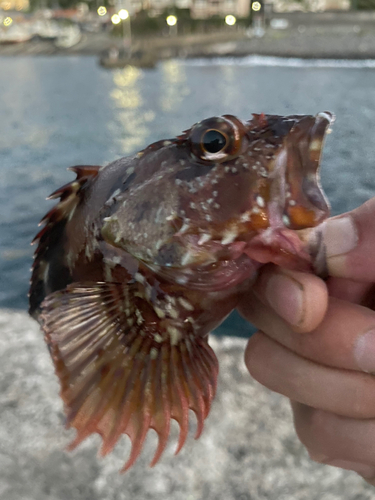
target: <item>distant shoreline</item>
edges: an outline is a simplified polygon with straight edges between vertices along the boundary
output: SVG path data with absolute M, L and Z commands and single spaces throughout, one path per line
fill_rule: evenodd
M 375 59 L 375 26 L 363 25 L 349 25 L 340 30 L 337 24 L 332 23 L 321 28 L 317 26 L 303 26 L 304 31 L 300 32 L 297 28 L 282 30 L 267 29 L 263 37 L 249 36 L 242 32 L 202 34 L 174 37 L 159 37 L 139 39 L 135 39 L 133 45 L 135 49 L 147 52 L 152 52 L 157 60 L 163 60 L 173 58 L 202 58 L 225 57 L 242 57 L 252 55 L 310 59 Z M 55 46 L 52 41 L 36 40 L 15 44 L 0 44 L 0 56 L 59 56 L 64 55 L 101 56 L 113 46 L 121 47 L 121 41 L 105 33 L 84 33 L 81 41 L 76 45 L 68 49 L 60 49 Z

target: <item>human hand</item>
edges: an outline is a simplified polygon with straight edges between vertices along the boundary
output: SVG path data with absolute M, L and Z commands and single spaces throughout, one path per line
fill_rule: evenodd
M 292 406 L 297 434 L 313 460 L 355 471 L 365 478 L 369 483 L 375 485 L 375 376 L 375 291 L 375 197 L 356 210 L 327 222 L 324 232 L 324 240 L 327 250 L 327 264 L 330 277 L 326 283 L 315 276 L 282 269 L 275 266 L 266 266 L 254 286 L 243 298 L 239 307 L 240 313 L 260 330 L 249 340 L 245 355 L 245 361 L 251 375 L 265 386 L 290 398 Z

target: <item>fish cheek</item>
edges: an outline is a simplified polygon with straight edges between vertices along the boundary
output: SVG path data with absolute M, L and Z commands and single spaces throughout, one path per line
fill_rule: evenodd
M 232 174 L 220 182 L 217 187 L 218 194 L 216 198 L 216 202 L 218 206 L 218 213 L 221 220 L 226 220 L 237 216 L 249 209 L 251 206 L 252 202 L 251 198 L 256 186 L 255 180 L 249 175 L 240 175 Z

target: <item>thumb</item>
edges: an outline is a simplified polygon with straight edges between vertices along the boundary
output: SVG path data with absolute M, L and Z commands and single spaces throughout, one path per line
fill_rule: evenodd
M 332 276 L 351 279 L 356 281 L 375 282 L 375 198 L 373 198 L 358 208 L 352 211 L 337 217 L 327 220 L 322 229 L 323 242 L 325 246 L 328 272 Z

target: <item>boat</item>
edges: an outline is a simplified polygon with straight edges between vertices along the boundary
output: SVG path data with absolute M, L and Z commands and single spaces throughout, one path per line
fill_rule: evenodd
M 99 60 L 99 64 L 103 67 L 109 69 L 123 68 L 127 66 L 132 66 L 149 69 L 154 69 L 158 60 L 154 53 L 148 52 L 141 50 L 134 50 L 136 51 L 121 49 L 116 47 L 112 47 L 102 55 Z

